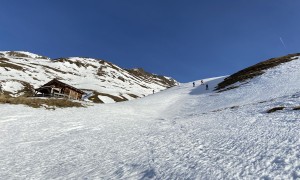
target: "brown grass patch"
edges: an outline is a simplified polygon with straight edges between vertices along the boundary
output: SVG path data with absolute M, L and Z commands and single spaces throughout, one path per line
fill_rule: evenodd
M 52 60 L 55 62 L 69 62 L 70 64 L 74 64 L 79 67 L 85 67 L 85 68 L 90 66 L 94 68 L 97 68 L 97 66 L 91 64 L 85 63 L 83 63 L 78 60 L 77 60 L 74 62 L 66 58 L 59 58 Z
M 230 86 L 232 87 L 225 88 L 218 91 L 218 93 L 226 91 L 233 89 L 235 89 L 239 87 L 240 86 Z
M 230 107 L 230 109 L 236 109 L 240 107 L 238 106 L 234 106 Z
M 12 82 L 18 82 L 22 84 L 24 86 L 23 89 L 19 90 L 18 92 L 14 93 L 3 91 L 3 94 L 7 95 L 12 94 L 21 94 L 22 92 L 22 96 L 25 97 L 32 97 L 34 94 L 34 87 L 29 83 L 24 81 L 13 79 L 7 80 L 9 83 L 9 81 Z M 5 82 L 7 81 L 3 81 L 1 82 Z M 1 89 L 0 92 L 1 94 Z
M 9 61 L 9 59 L 2 57 L 0 57 L 0 61 Z
M 294 107 L 293 110 L 300 110 L 300 106 L 296 106 L 298 107 Z
M 237 82 L 242 82 L 260 75 L 264 73 L 264 70 L 271 68 L 290 61 L 295 60 L 293 57 L 298 56 L 300 55 L 300 53 L 295 53 L 297 54 L 291 54 L 277 58 L 272 58 L 266 61 L 262 62 L 259 63 L 244 69 L 226 78 L 225 78 L 223 82 L 219 83 L 216 89 L 217 90 L 225 89 L 227 87 Z
M 111 68 L 115 69 L 116 71 L 120 71 L 120 68 L 119 68 L 113 64 L 109 62 L 105 62 L 111 66 Z
M 127 101 L 126 97 L 125 99 L 124 99 L 117 96 L 115 96 L 108 94 L 103 93 L 99 93 L 99 95 L 104 96 L 110 97 L 112 99 L 116 102 L 120 102 Z
M 97 73 L 98 76 L 103 76 L 107 73 L 104 71 L 104 66 L 100 66 L 102 67 L 98 68 Z
M 124 82 L 125 82 L 125 79 L 123 77 L 119 76 L 118 79 Z
M 94 91 L 93 94 L 94 95 L 88 98 L 89 100 L 94 102 L 95 103 L 105 103 L 99 99 L 98 95 L 102 96 L 106 96 L 112 99 L 116 102 L 121 102 L 129 100 L 124 97 L 123 98 L 119 97 L 104 93 L 100 93 L 96 91 Z
M 41 66 L 45 68 L 45 69 L 49 69 L 63 74 L 67 74 L 66 73 L 65 71 L 62 71 L 58 69 L 45 65 L 38 64 L 34 63 L 30 63 L 38 66 Z
M 94 94 L 87 99 L 95 103 L 105 103 L 99 99 L 98 96 L 97 92 L 93 92 L 93 93 Z
M 31 57 L 27 55 L 19 52 L 11 51 L 7 53 L 9 56 L 19 57 L 23 57 L 27 58 Z
M 24 58 L 32 58 L 26 54 L 20 52 L 12 51 L 11 51 L 7 53 L 9 56 L 18 57 L 21 59 Z M 42 59 L 48 59 L 48 57 L 38 55 L 37 58 Z
M 24 87 L 22 90 L 17 92 L 19 95 L 19 93 L 23 93 L 23 95 L 21 96 L 26 97 L 32 97 L 34 94 L 34 88 L 31 84 L 27 83 L 29 82 L 19 81 Z
M 65 99 L 57 99 L 53 98 L 49 99 L 31 98 L 25 97 L 12 97 L 2 94 L 0 96 L 0 103 L 5 104 L 16 104 L 14 105 L 20 104 L 29 106 L 35 108 L 44 107 L 45 105 L 49 107 L 57 107 L 61 108 L 72 107 L 84 107 L 81 103 L 77 102 L 75 102 Z
M 104 65 L 105 63 L 105 61 L 103 60 L 99 60 L 99 64 Z
M 134 98 L 140 98 L 140 97 L 134 94 L 127 94 L 130 96 Z
M 23 70 L 23 67 L 10 63 L 6 61 L 0 61 L 0 67 L 2 67 L 6 69 L 6 70 L 10 70 L 8 69 L 7 68 L 18 70 Z
M 57 58 L 52 60 L 54 61 L 52 62 L 64 62 L 69 60 L 66 58 Z
M 150 82 L 155 81 L 159 82 L 167 88 L 172 87 L 176 85 L 176 81 L 172 79 L 168 79 L 163 76 L 159 75 L 152 74 L 148 72 L 141 68 L 136 68 L 138 69 L 124 69 L 128 72 L 133 76 L 137 78 L 138 79 L 142 80 L 146 82 Z M 142 87 L 147 88 L 147 87 L 141 85 Z
M 267 110 L 267 113 L 271 113 L 281 110 L 282 110 L 286 107 L 281 106 L 279 107 L 275 107 L 271 109 Z
M 39 81 L 41 81 L 35 77 L 33 77 L 34 80 Z

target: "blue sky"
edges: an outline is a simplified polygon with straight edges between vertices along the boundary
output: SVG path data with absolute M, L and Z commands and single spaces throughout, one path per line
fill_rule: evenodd
M 300 0 L 230 0 L 144 0 L 55 0 L 2 0 L 0 8 L 0 50 L 24 50 L 54 58 L 76 56 L 104 59 L 116 64 L 124 68 L 130 68 L 141 67 L 150 72 L 170 76 L 181 82 L 187 82 L 204 78 L 230 74 L 263 60 L 291 53 L 299 52 L 300 40 Z M 284 41 L 285 46 L 281 43 L 280 38 Z

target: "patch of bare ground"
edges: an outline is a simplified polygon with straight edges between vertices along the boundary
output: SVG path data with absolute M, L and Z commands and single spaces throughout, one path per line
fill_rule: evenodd
M 22 83 L 24 87 L 22 91 L 23 95 L 23 96 L 28 97 L 29 97 L 33 96 L 34 92 L 34 87 L 30 84 L 26 82 L 24 82 Z M 18 93 L 20 93 L 19 91 Z
M 255 77 L 263 74 L 265 69 L 266 70 L 272 68 L 281 64 L 284 63 L 297 59 L 298 58 L 293 58 L 296 56 L 300 56 L 300 53 L 294 53 L 296 54 L 291 54 L 284 56 L 276 58 L 272 58 L 266 61 L 262 62 L 259 63 L 244 69 L 224 79 L 224 81 L 218 84 L 217 88 L 214 90 L 217 90 L 219 92 L 229 90 L 238 87 L 233 86 L 232 88 L 228 87 L 229 86 L 235 83 L 239 82 L 243 82 L 247 80 L 251 79 Z
M 9 61 L 9 59 L 2 57 L 0 57 L 0 61 Z
M 84 67 L 86 68 L 90 66 L 94 68 L 97 68 L 97 66 L 87 63 L 84 63 L 78 60 L 77 60 L 74 62 L 66 58 L 56 58 L 58 59 L 53 59 L 53 62 L 69 62 L 70 64 L 74 64 L 78 67 Z
M 23 57 L 27 58 L 31 57 L 27 55 L 19 52 L 11 51 L 7 53 L 9 56 L 18 57 Z
M 134 98 L 138 98 L 140 97 L 134 94 L 127 94 L 130 96 Z
M 14 80 L 12 81 L 16 81 L 22 84 L 24 87 L 23 89 L 18 91 L 16 94 L 23 94 L 20 96 L 27 97 L 32 97 L 34 94 L 34 87 L 29 83 L 24 81 L 18 80 Z
M 270 109 L 265 112 L 267 113 L 271 113 L 282 110 L 286 107 L 282 106 L 279 106 L 281 107 L 275 107 Z
M 152 74 L 145 71 L 145 70 L 141 68 L 136 68 L 138 69 L 124 69 L 132 75 L 141 80 L 150 82 L 153 81 L 157 81 L 169 88 L 170 87 L 172 87 L 176 85 L 176 81 L 172 79 L 169 79 L 163 76 L 159 75 Z
M 296 106 L 298 107 L 294 107 L 293 110 L 300 110 L 300 106 Z
M 5 60 L 1 60 L 3 61 L 0 61 L 0 67 L 1 67 L 5 68 L 8 72 L 10 70 L 7 68 L 18 70 L 23 70 L 23 67 L 17 65 L 9 62 Z
M 45 65 L 38 64 L 34 63 L 31 63 L 35 65 L 45 67 L 43 68 L 48 69 L 64 74 L 66 74 L 66 72 L 64 71 L 62 71 L 58 69 Z

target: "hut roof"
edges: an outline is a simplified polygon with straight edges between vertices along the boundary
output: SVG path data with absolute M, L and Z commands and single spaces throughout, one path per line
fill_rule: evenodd
M 83 91 L 72 86 L 62 82 L 54 78 L 54 79 L 45 84 L 39 88 L 37 89 L 39 89 L 46 86 L 51 86 L 53 84 L 59 84 L 60 86 L 67 87 L 70 89 L 71 89 L 81 94 L 85 94 L 85 92 L 83 92 Z

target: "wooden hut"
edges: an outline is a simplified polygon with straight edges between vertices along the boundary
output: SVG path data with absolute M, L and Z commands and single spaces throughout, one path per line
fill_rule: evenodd
M 63 97 L 71 99 L 81 100 L 82 97 L 85 93 L 83 91 L 72 86 L 62 82 L 56 79 L 54 79 L 49 82 L 45 84 L 39 88 L 35 89 L 35 94 L 36 96 L 49 97 Z

